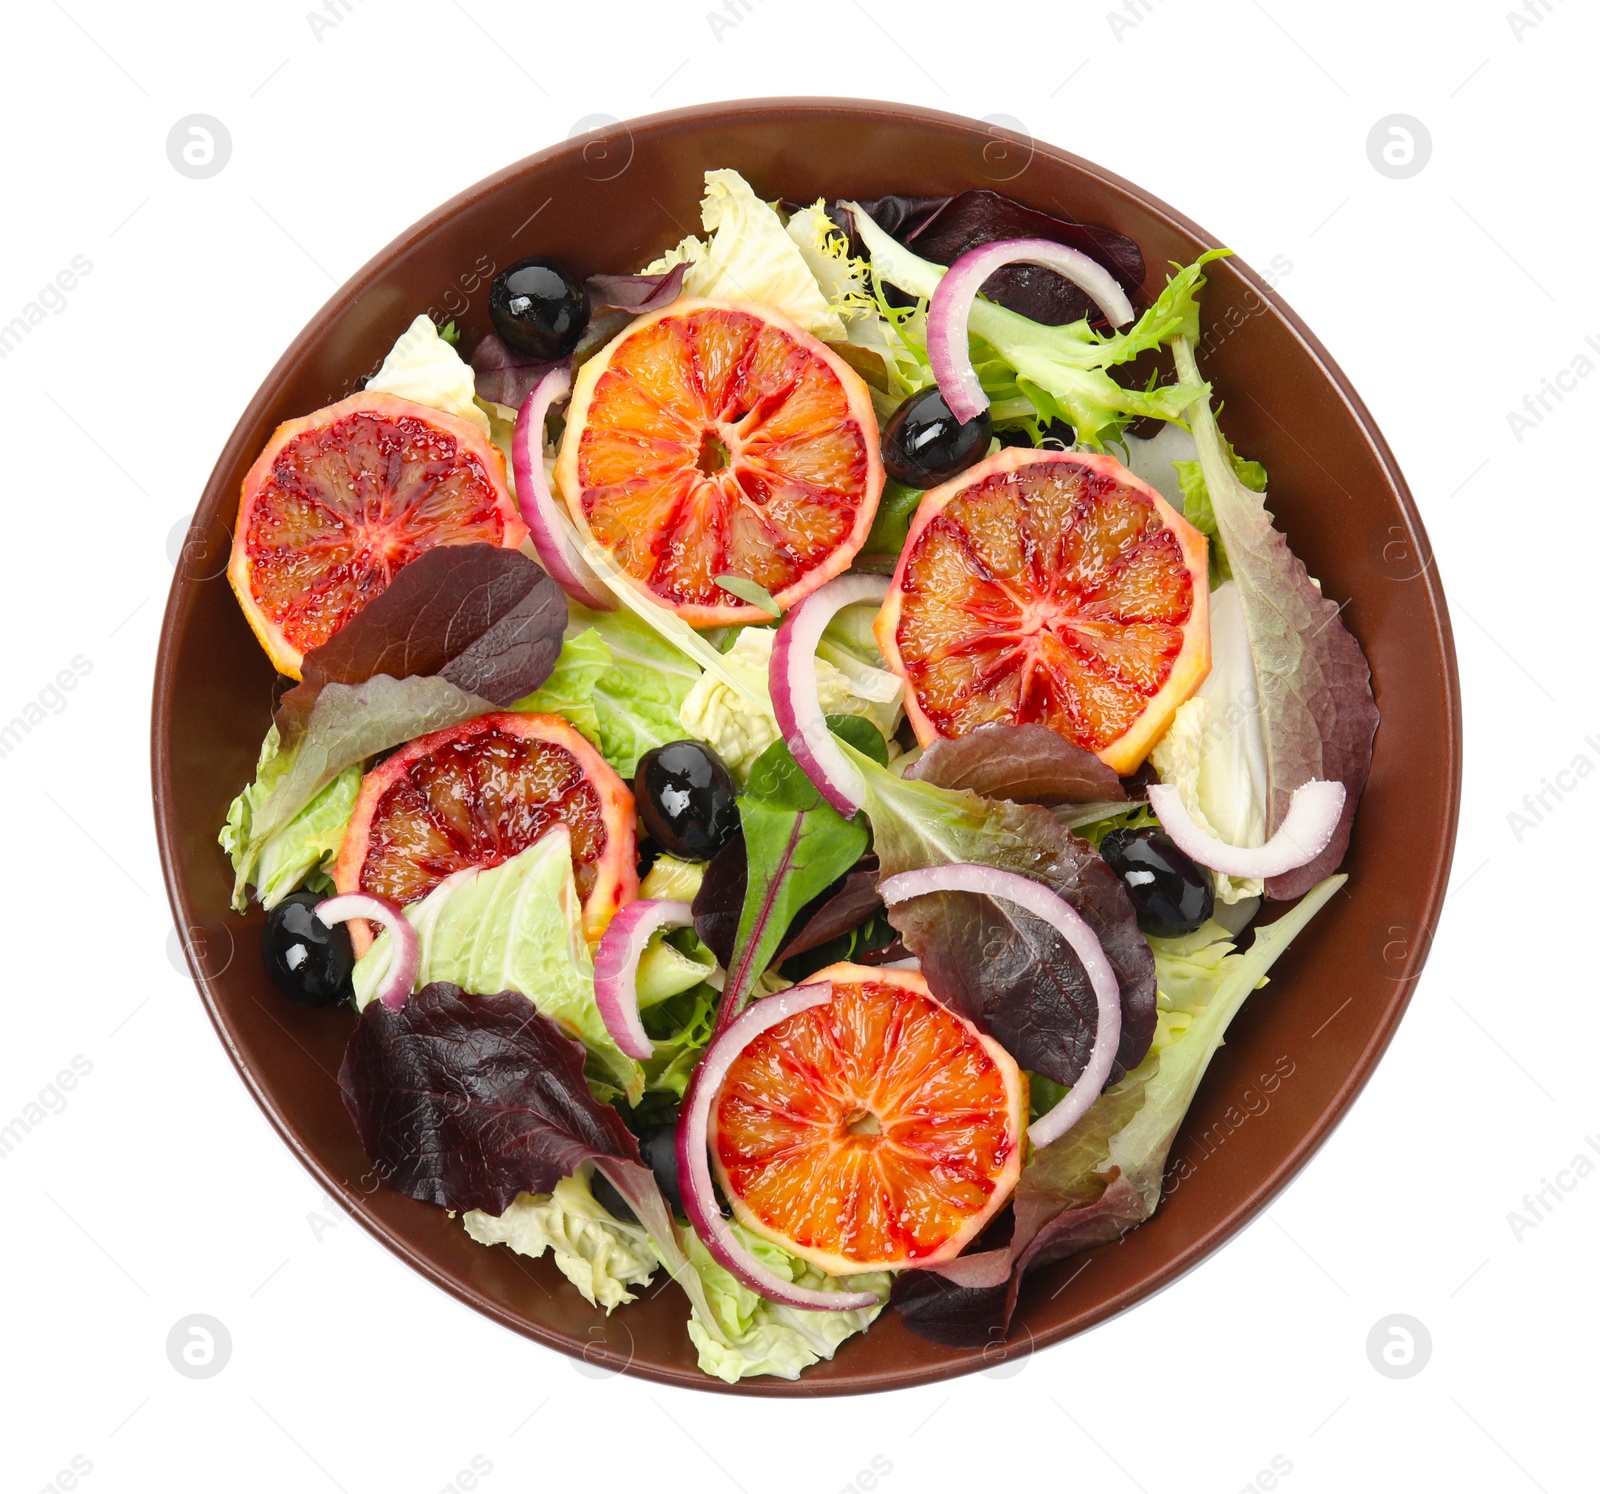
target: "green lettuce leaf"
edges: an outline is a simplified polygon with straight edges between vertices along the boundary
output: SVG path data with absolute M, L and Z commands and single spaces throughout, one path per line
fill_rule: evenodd
M 351 765 L 314 795 L 280 830 L 259 838 L 254 829 L 262 806 L 289 767 L 293 756 L 280 753 L 277 727 L 271 727 L 263 743 L 254 780 L 233 800 L 218 841 L 232 862 L 236 875 L 232 906 L 242 912 L 248 904 L 246 888 L 253 880 L 261 906 L 270 910 L 292 891 L 315 879 L 336 857 L 363 778 L 359 765 Z
M 1128 330 L 1103 335 L 1092 331 L 1086 319 L 1063 326 L 1044 326 L 980 298 L 972 303 L 969 328 L 1015 374 L 1016 389 L 1032 403 L 1041 424 L 1059 418 L 1075 428 L 1079 441 L 1098 448 L 1117 438 L 1130 420 L 1150 415 L 1173 420 L 1209 389 L 1195 378 L 1139 390 L 1119 386 L 1106 370 L 1198 330 L 1197 292 L 1204 283 L 1203 265 L 1230 252 L 1216 249 L 1176 271 L 1154 303 Z M 920 258 L 890 237 L 860 208 L 847 202 L 876 274 L 912 295 L 931 297 L 945 268 Z
M 572 878 L 570 837 L 559 827 L 498 867 L 456 874 L 404 912 L 419 934 L 421 953 L 415 989 L 436 981 L 449 982 L 472 994 L 518 992 L 532 1002 L 538 1011 L 583 1043 L 590 1057 L 585 1074 L 596 1097 L 608 1102 L 621 1096 L 635 1103 L 645 1091 L 642 1066 L 622 1053 L 606 1030 L 595 1001 L 592 957 L 582 932 L 581 904 Z M 364 1008 L 387 973 L 392 956 L 390 935 L 385 931 L 356 963 L 353 978 L 357 1008 Z
M 538 690 L 514 703 L 512 709 L 523 712 L 553 714 L 564 718 L 599 747 L 601 741 L 594 691 L 601 677 L 614 667 L 614 657 L 610 648 L 592 627 L 575 634 L 569 630 L 550 676 Z
M 1160 1203 L 1167 1156 L 1201 1081 L 1236 1012 L 1290 944 L 1347 879 L 1335 875 L 1317 886 L 1276 922 L 1256 929 L 1250 950 L 1236 953 L 1225 931 L 1213 923 L 1183 940 L 1153 941 L 1166 1034 L 1134 1071 L 1102 1093 L 1073 1129 L 1057 1141 L 1034 1152 L 1022 1172 L 1013 1201 L 1015 1224 L 1010 1246 L 963 1258 L 959 1283 L 929 1270 L 904 1273 L 895 1286 L 895 1304 L 911 1331 L 939 1343 L 982 1346 L 1007 1331 L 1022 1277 L 1033 1269 L 1115 1239 L 1151 1216 Z
M 518 1253 L 536 1259 L 551 1250 L 557 1267 L 591 1305 L 610 1311 L 637 1298 L 629 1288 L 648 1284 L 659 1263 L 643 1227 L 617 1220 L 594 1199 L 590 1183 L 592 1166 L 587 1163 L 578 1175 L 561 1180 L 550 1194 L 522 1194 L 498 1217 L 476 1209 L 461 1216 L 466 1232 L 484 1245 L 505 1244 Z
M 620 609 L 612 613 L 592 612 L 573 602 L 570 607 L 572 621 L 552 675 L 539 690 L 515 704 L 514 709 L 552 713 L 563 716 L 594 742 L 606 759 L 625 779 L 632 779 L 639 758 L 653 748 L 685 736 L 678 712 L 703 671 L 676 645 L 632 612 Z
M 1188 521 L 1207 536 L 1209 542 L 1210 586 L 1214 590 L 1232 577 L 1225 547 L 1219 534 L 1201 463 L 1197 460 L 1175 460 L 1172 465 L 1176 472 L 1184 500 L 1183 511 Z M 1228 442 L 1227 455 L 1235 475 L 1246 488 L 1255 493 L 1265 493 L 1267 479 L 1265 469 L 1260 463 L 1241 458 Z
M 1344 809 L 1333 837 L 1314 861 L 1268 881 L 1267 896 L 1284 901 L 1300 895 L 1342 863 L 1356 810 L 1369 770 L 1378 718 L 1367 659 L 1339 615 L 1343 606 L 1324 594 L 1276 526 L 1263 498 L 1238 477 L 1208 399 L 1195 401 L 1189 419 L 1219 535 L 1228 556 L 1253 666 L 1255 699 L 1264 735 L 1268 836 L 1283 822 L 1293 792 L 1313 778 L 1341 782 L 1347 791 Z M 1176 338 L 1172 349 L 1179 376 L 1194 384 L 1199 377 L 1191 336 Z
M 220 838 L 235 866 L 234 906 L 242 911 L 245 887 L 256 879 L 256 866 L 267 842 L 284 830 L 336 779 L 371 756 L 426 734 L 498 709 L 494 704 L 439 677 L 419 676 L 399 679 L 381 674 L 358 685 L 328 684 L 320 691 L 298 746 L 263 757 L 248 805 L 240 807 L 236 800 Z
M 730 1384 L 758 1374 L 794 1379 L 808 1366 L 832 1356 L 841 1342 L 871 1325 L 888 1299 L 890 1273 L 879 1272 L 835 1279 L 735 1224 L 731 1226 L 743 1245 L 773 1272 L 812 1290 L 873 1291 L 881 1298 L 877 1307 L 835 1312 L 781 1307 L 749 1291 L 710 1256 L 698 1237 L 687 1231 L 684 1243 L 691 1263 L 700 1277 L 713 1320 L 709 1325 L 701 1308 L 695 1307 L 687 1329 L 698 1351 L 700 1369 Z

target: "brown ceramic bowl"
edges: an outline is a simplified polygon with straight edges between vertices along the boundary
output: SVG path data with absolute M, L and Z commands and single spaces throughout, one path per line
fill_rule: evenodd
M 261 915 L 229 912 L 230 870 L 215 841 L 230 799 L 248 779 L 274 704 L 274 674 L 236 606 L 222 571 L 242 477 L 275 426 L 356 389 L 419 310 L 458 321 L 467 348 L 489 329 L 484 301 L 495 268 L 532 251 L 555 255 L 579 272 L 631 272 L 697 226 L 704 169 L 736 167 L 768 198 L 867 197 L 894 191 L 936 195 L 990 185 L 1042 210 L 1116 228 L 1141 244 L 1154 292 L 1169 261 L 1187 262 L 1215 241 L 1187 219 L 1102 169 L 1058 150 L 965 119 L 898 105 L 808 98 L 720 104 L 652 116 L 533 155 L 444 204 L 380 253 L 319 311 L 267 377 L 219 456 L 166 607 L 154 689 L 153 764 L 156 819 L 169 893 L 203 999 L 227 1052 L 270 1120 L 325 1189 L 422 1275 L 502 1324 L 560 1350 L 667 1383 L 723 1390 L 696 1368 L 682 1295 L 670 1287 L 608 1318 L 590 1309 L 550 1264 L 479 1246 L 445 1213 L 375 1185 L 334 1081 L 352 1015 L 300 1009 L 274 993 L 256 952 Z M 940 1348 L 909 1334 L 892 1311 L 797 1382 L 754 1380 L 736 1388 L 752 1395 L 830 1394 L 900 1387 L 963 1373 L 1075 1334 L 1145 1299 L 1217 1248 L 1272 1200 L 1332 1131 L 1386 1049 L 1424 960 L 1450 863 L 1457 812 L 1461 730 L 1455 662 L 1445 602 L 1419 518 L 1389 449 L 1355 392 L 1312 334 L 1237 258 L 1212 266 L 1202 303 L 1211 343 L 1203 368 L 1226 398 L 1228 431 L 1239 448 L 1267 464 L 1277 518 L 1367 650 L 1383 721 L 1346 868 L 1351 879 L 1235 1021 L 1173 1146 L 1168 1196 L 1154 1218 L 1123 1240 L 1030 1277 L 1008 1345 L 983 1351 Z M 1260 1111 L 1259 1075 L 1286 1077 Z

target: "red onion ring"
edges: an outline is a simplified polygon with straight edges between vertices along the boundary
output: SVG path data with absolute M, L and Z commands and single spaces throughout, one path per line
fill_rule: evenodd
M 1315 860 L 1327 846 L 1339 823 L 1347 796 L 1342 782 L 1313 779 L 1294 791 L 1287 813 L 1275 833 L 1261 847 L 1234 847 L 1197 826 L 1174 785 L 1154 784 L 1148 790 L 1149 805 L 1174 843 L 1199 864 L 1232 877 L 1270 879 Z
M 609 590 L 582 558 L 568 533 L 566 518 L 552 495 L 543 465 L 543 435 L 545 419 L 551 405 L 571 392 L 571 371 L 563 365 L 547 373 L 531 391 L 517 415 L 512 441 L 513 470 L 519 507 L 542 565 L 569 597 L 592 609 L 610 611 L 617 605 Z
M 391 962 L 387 973 L 374 998 L 391 1011 L 400 1009 L 410 994 L 420 963 L 420 939 L 415 929 L 396 904 L 387 899 L 365 893 L 347 893 L 326 898 L 315 906 L 316 915 L 327 927 L 356 918 L 363 918 L 388 930 L 391 936 Z
M 1076 910 L 1050 888 L 1022 875 L 979 864 L 959 863 L 904 872 L 885 878 L 878 885 L 885 902 L 891 905 L 929 892 L 954 891 L 977 893 L 1010 902 L 1041 919 L 1061 934 L 1083 965 L 1097 1000 L 1097 1022 L 1089 1060 L 1066 1097 L 1029 1127 L 1029 1138 L 1036 1147 L 1044 1147 L 1070 1130 L 1099 1096 L 1111 1074 L 1121 1035 L 1121 998 L 1116 976 L 1097 936 Z
M 628 904 L 614 915 L 601 938 L 594 957 L 594 982 L 597 1005 L 606 1028 L 616 1045 L 626 1056 L 642 1061 L 652 1058 L 655 1046 L 643 1027 L 638 1005 L 637 969 L 648 940 L 657 929 L 686 927 L 694 922 L 690 903 L 671 899 L 640 899 Z
M 865 797 L 864 779 L 829 731 L 820 705 L 815 667 L 816 649 L 826 628 L 840 609 L 866 601 L 882 602 L 891 584 L 888 577 L 846 574 L 822 586 L 789 611 L 778 628 L 770 660 L 769 690 L 778 727 L 795 760 L 826 801 L 845 818 L 854 817 Z
M 1107 269 L 1083 253 L 1044 239 L 1013 239 L 993 242 L 960 255 L 940 280 L 931 298 L 927 316 L 927 353 L 939 387 L 954 416 L 963 424 L 977 417 L 990 403 L 972 366 L 968 341 L 969 309 L 983 283 L 1000 267 L 1017 262 L 1035 264 L 1058 272 L 1088 294 L 1115 327 L 1132 320 L 1135 313 L 1124 290 Z
M 813 1310 L 854 1310 L 878 1305 L 879 1298 L 871 1292 L 829 1292 L 798 1286 L 771 1271 L 744 1248 L 720 1212 L 714 1192 L 708 1156 L 708 1129 L 711 1106 L 735 1058 L 753 1038 L 797 1013 L 832 1001 L 832 985 L 797 986 L 755 1002 L 710 1045 L 697 1068 L 681 1113 L 676 1142 L 680 1184 L 686 1214 L 713 1258 L 752 1291 L 780 1305 Z

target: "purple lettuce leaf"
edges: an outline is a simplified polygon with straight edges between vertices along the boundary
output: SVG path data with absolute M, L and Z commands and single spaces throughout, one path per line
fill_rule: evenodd
M 860 204 L 878 226 L 926 260 L 948 266 L 968 250 L 1003 239 L 1042 238 L 1079 250 L 1109 270 L 1131 297 L 1137 295 L 1146 274 L 1142 253 L 1135 242 L 1112 229 L 1060 219 L 988 189 L 974 189 L 946 199 L 890 195 Z M 1084 292 L 1055 272 L 1037 266 L 1018 265 L 1001 268 L 984 283 L 983 294 L 992 301 L 1041 324 L 1060 325 L 1086 318 L 1104 324 L 1103 314 Z M 853 238 L 851 253 L 862 252 Z M 849 214 L 835 212 L 840 221 Z
M 922 972 L 938 999 L 996 1039 L 1022 1067 L 1068 1087 L 1076 1082 L 1088 1063 L 1098 1019 L 1098 1001 L 1081 961 L 1059 933 L 1033 914 L 1002 900 L 963 891 L 926 894 L 897 904 L 889 910 L 888 919 L 920 963 Z
M 1200 400 L 1188 412 L 1212 511 L 1236 584 L 1249 640 L 1264 731 L 1268 774 L 1267 832 L 1270 836 L 1282 823 L 1294 790 L 1314 778 L 1343 782 L 1347 793 L 1339 825 L 1325 850 L 1313 861 L 1266 882 L 1267 897 L 1281 901 L 1300 896 L 1340 866 L 1347 849 L 1353 820 L 1370 768 L 1378 713 L 1372 693 L 1369 665 L 1360 646 L 1339 618 L 1343 606 L 1324 595 L 1274 524 L 1263 497 L 1240 482 L 1208 401 Z M 1173 345 L 1180 379 L 1199 379 L 1192 343 L 1181 337 Z
M 791 923 L 788 935 L 776 958 L 778 963 L 816 948 L 855 929 L 874 915 L 883 905 L 877 890 L 879 872 L 876 856 L 861 857 L 854 867 L 799 912 Z
M 1031 877 L 1053 888 L 1091 925 L 1117 975 L 1122 1001 L 1123 1031 L 1112 1082 L 1139 1063 L 1148 1049 L 1157 1023 L 1154 958 L 1123 885 L 1090 844 L 1069 832 L 1047 808 L 994 800 L 896 776 L 854 753 L 866 783 L 865 811 L 874 829 L 874 846 L 883 874 L 960 862 L 977 862 Z M 953 971 L 972 955 L 969 950 L 941 952 L 941 944 L 961 936 L 908 912 L 902 921 L 893 914 L 890 919 L 927 970 Z M 1077 961 L 1052 930 L 1048 939 L 1062 944 L 1061 958 L 1051 968 L 1063 973 L 1066 960 Z
M 593 1098 L 584 1079 L 585 1049 L 515 992 L 469 997 L 454 985 L 436 981 L 414 995 L 396 1012 L 375 1001 L 364 1010 L 346 1049 L 339 1073 L 340 1090 L 364 1147 L 386 1183 L 409 1196 L 459 1212 L 477 1209 L 500 1216 L 521 1192 L 545 1193 L 592 1158 L 643 1164 L 636 1140 L 615 1110 Z
M 897 1280 L 891 1297 L 912 1331 L 937 1343 L 978 1346 L 995 1341 L 1006 1333 L 1026 1274 L 1084 1249 L 1111 1242 L 1152 1215 L 1160 1202 L 1167 1157 L 1211 1060 L 1235 1014 L 1298 933 L 1345 882 L 1341 876 L 1323 882 L 1275 923 L 1257 929 L 1247 952 L 1228 954 L 1219 966 L 1215 990 L 1186 1030 L 1119 1083 L 1105 1090 L 1072 1130 L 1050 1145 L 1036 1150 L 1023 1170 L 1012 1201 L 1013 1231 L 1009 1245 L 975 1254 L 934 1269 L 906 1272 Z
M 300 743 L 321 692 L 330 684 L 357 685 L 381 675 L 396 679 L 436 675 L 468 694 L 505 707 L 536 689 L 548 678 L 560 650 L 567 619 L 566 597 L 546 573 L 520 552 L 485 544 L 437 546 L 400 570 L 390 585 L 326 642 L 305 654 L 301 682 L 283 696 L 276 719 L 285 750 Z
M 663 308 L 679 298 L 688 266 L 685 262 L 657 275 L 590 275 L 585 282 L 591 313 L 606 310 L 623 311 L 635 316 L 646 314 Z
M 1127 793 L 1118 775 L 1094 754 L 1070 742 L 1046 726 L 1034 724 L 1014 725 L 997 722 L 986 724 L 959 738 L 939 738 L 926 748 L 906 776 L 954 790 L 966 790 L 984 797 L 1046 806 L 1126 800 Z
M 475 393 L 480 400 L 501 404 L 515 410 L 519 409 L 537 384 L 551 371 L 567 360 L 541 361 L 513 349 L 492 331 L 476 345 L 469 360 L 474 372 Z

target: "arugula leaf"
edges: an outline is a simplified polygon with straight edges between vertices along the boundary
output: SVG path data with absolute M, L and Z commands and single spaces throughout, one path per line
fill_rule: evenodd
M 775 619 L 782 617 L 782 610 L 768 590 L 753 580 L 733 573 L 723 573 L 712 578 L 719 587 L 749 604 L 757 607 Z
M 873 524 L 858 560 L 858 564 L 863 560 L 874 568 L 892 572 L 894 562 L 905 547 L 910 528 L 925 491 L 906 486 L 892 479 L 886 479 Z
M 853 867 L 867 848 L 869 836 L 862 824 L 845 819 L 827 805 L 782 741 L 767 748 L 755 762 L 747 787 L 738 800 L 748 870 L 745 891 L 732 958 L 729 962 L 722 1007 L 724 1022 L 739 1011 L 761 975 L 777 957 L 792 921 L 801 910 Z

